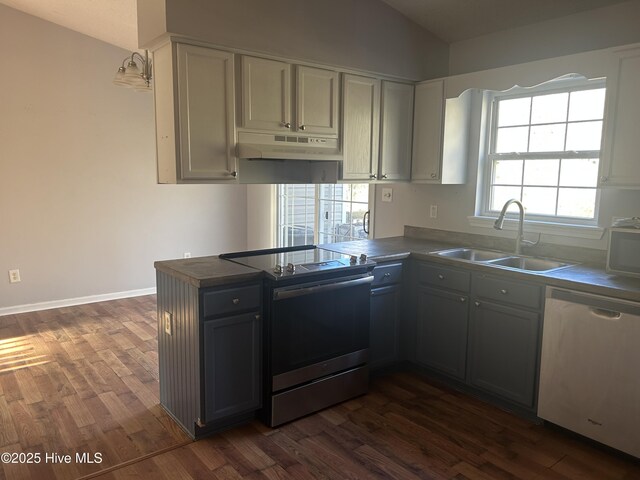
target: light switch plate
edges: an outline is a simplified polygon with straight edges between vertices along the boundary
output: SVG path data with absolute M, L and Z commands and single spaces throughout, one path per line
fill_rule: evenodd
M 387 187 L 383 187 L 385 188 L 382 188 L 382 202 L 392 202 L 393 198 L 393 192 L 392 188 Z

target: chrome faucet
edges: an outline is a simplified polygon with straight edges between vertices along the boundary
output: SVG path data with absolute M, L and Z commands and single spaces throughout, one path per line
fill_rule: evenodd
M 525 240 L 523 231 L 525 214 L 523 205 L 518 199 L 509 199 L 504 205 L 499 215 L 494 224 L 494 228 L 498 230 L 503 230 L 504 217 L 509 206 L 514 203 L 519 207 L 519 217 L 518 232 L 516 240 L 515 252 L 516 256 L 521 254 L 522 245 L 534 246 L 538 244 L 540 239 L 540 235 L 538 235 L 538 240 L 535 242 Z

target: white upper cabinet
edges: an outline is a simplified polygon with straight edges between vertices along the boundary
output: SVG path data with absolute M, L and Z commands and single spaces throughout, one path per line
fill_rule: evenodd
M 330 70 L 301 66 L 296 66 L 295 96 L 291 83 L 293 66 L 288 63 L 254 57 L 244 56 L 242 60 L 242 127 L 251 130 L 266 130 L 280 133 L 290 131 L 308 134 L 318 134 L 326 136 L 338 136 L 338 73 Z M 291 107 L 295 98 L 295 110 Z
M 634 48 L 617 51 L 617 69 L 607 80 L 607 109 L 604 138 L 604 145 L 600 173 L 600 186 L 613 186 L 627 188 L 640 188 L 640 96 L 637 89 L 640 84 L 640 48 Z
M 242 56 L 242 126 L 248 129 L 276 131 L 280 132 L 291 130 L 293 120 L 291 116 L 291 66 L 287 63 L 259 58 Z
M 185 183 L 232 182 L 236 180 L 235 143 L 234 57 L 231 53 L 196 46 L 170 43 L 163 46 L 154 52 L 154 81 L 158 167 L 158 183 Z
M 388 81 L 382 81 L 381 117 L 380 164 L 378 176 L 379 180 L 409 180 L 411 175 L 411 164 L 413 125 L 414 85 Z
M 297 93 L 296 98 L 296 129 L 306 133 L 333 136 L 338 135 L 338 94 L 339 88 L 337 72 L 333 71 L 303 66 L 298 66 L 296 80 Z
M 343 74 L 342 108 L 342 131 L 343 161 L 342 180 L 367 180 L 376 179 L 378 174 L 380 107 L 380 79 L 348 74 Z
M 421 83 L 416 86 L 415 93 L 413 136 L 412 169 L 411 178 L 413 182 L 444 184 L 462 184 L 466 182 L 466 171 L 468 151 L 468 143 L 471 113 L 471 91 L 466 91 L 460 97 L 444 100 L 444 80 L 436 80 Z

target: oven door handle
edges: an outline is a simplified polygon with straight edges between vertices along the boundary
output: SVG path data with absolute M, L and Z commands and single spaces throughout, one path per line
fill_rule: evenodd
M 374 281 L 374 277 L 373 274 L 355 279 L 344 281 L 311 286 L 292 289 L 273 290 L 273 300 L 275 301 L 288 299 L 311 294 L 328 292 L 330 291 L 362 285 L 369 284 Z

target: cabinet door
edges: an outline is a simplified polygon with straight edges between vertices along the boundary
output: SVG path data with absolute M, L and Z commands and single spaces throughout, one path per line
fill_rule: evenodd
M 421 364 L 461 380 L 465 379 L 466 354 L 467 342 L 468 296 L 419 286 L 418 290 L 417 323 L 417 345 L 416 360 Z
M 345 74 L 343 78 L 343 133 L 342 137 L 343 145 L 343 166 L 342 179 L 349 180 L 368 180 L 377 178 L 379 149 L 380 84 L 380 80 L 372 78 Z
M 179 137 L 179 174 L 181 180 L 235 180 L 235 156 L 233 150 L 235 146 L 234 85 L 234 54 L 196 46 L 177 44 L 178 109 Z
M 249 129 L 266 130 L 281 132 L 291 130 L 291 66 L 287 63 L 253 57 L 243 56 L 242 61 L 242 126 Z
M 400 313 L 400 288 L 396 285 L 372 289 L 371 294 L 370 313 L 370 367 L 373 369 L 383 367 L 395 363 L 398 358 L 398 325 Z
M 380 167 L 379 178 L 383 180 L 409 180 L 411 173 L 411 159 L 413 127 L 414 86 L 406 84 L 382 81 L 381 125 Z
M 204 354 L 205 418 L 206 422 L 258 409 L 261 405 L 261 333 L 260 315 L 256 312 L 213 320 L 204 322 Z
M 330 135 L 334 136 L 338 134 L 338 72 L 308 67 L 297 66 L 297 105 L 296 126 L 297 130 L 312 134 Z
M 539 332 L 540 314 L 533 312 L 525 311 L 488 302 L 476 301 L 473 305 L 470 317 L 469 346 L 469 380 L 472 385 L 530 408 L 534 406 L 534 398 L 538 357 Z
M 439 183 L 441 177 L 440 162 L 442 154 L 442 144 L 444 113 L 444 83 L 441 79 L 416 85 L 415 90 L 415 102 L 414 111 L 412 169 L 411 178 L 415 180 Z
M 638 80 L 640 76 L 640 48 L 619 51 L 619 56 L 617 73 L 607 80 L 607 116 L 604 140 L 603 158 L 600 181 L 600 186 L 615 186 L 640 188 L 640 161 L 638 161 L 638 152 L 640 148 L 640 95 L 638 95 Z

